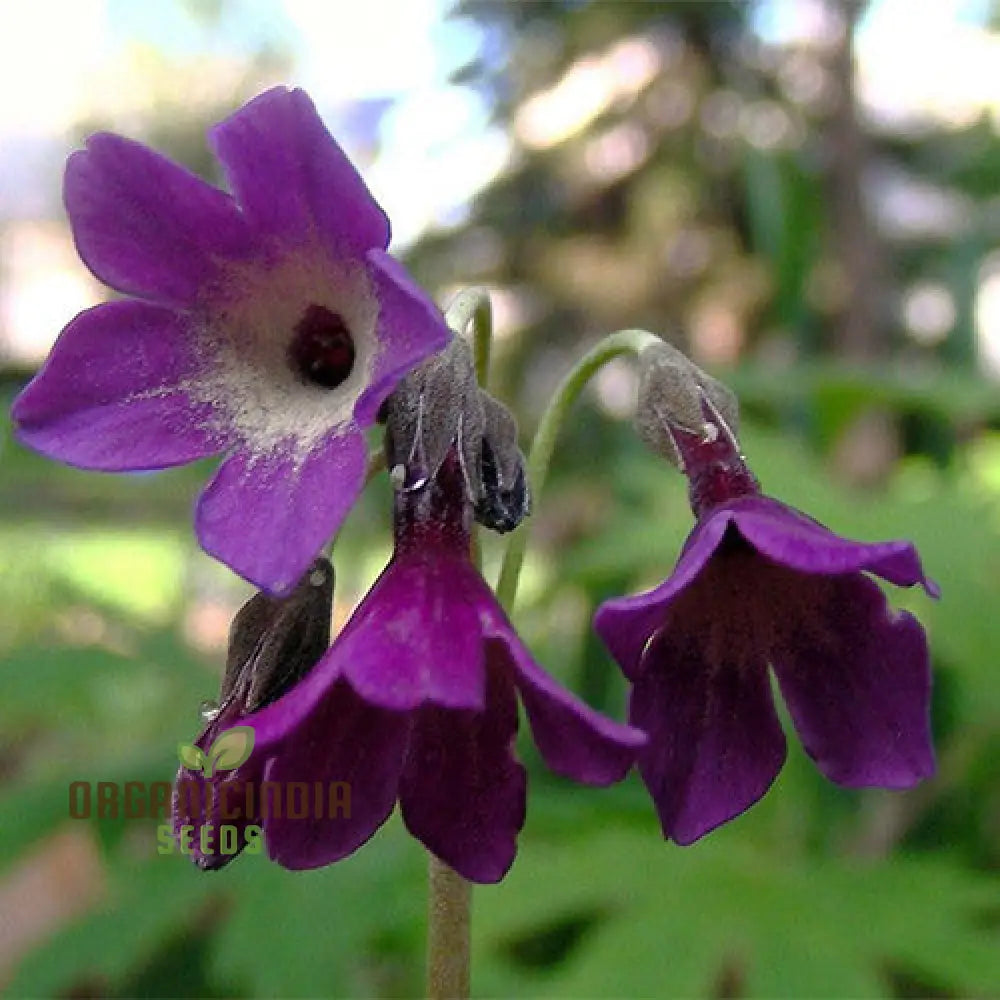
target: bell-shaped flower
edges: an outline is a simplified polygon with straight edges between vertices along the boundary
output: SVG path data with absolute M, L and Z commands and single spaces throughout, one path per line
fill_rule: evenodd
M 914 546 L 906 541 L 866 543 L 843 539 L 804 514 L 762 493 L 739 450 L 734 431 L 736 404 L 728 391 L 666 345 L 645 359 L 637 420 L 643 437 L 685 472 L 697 522 L 670 577 L 648 593 L 605 601 L 594 618 L 597 631 L 633 686 L 628 719 L 650 737 L 639 758 L 639 770 L 654 799 L 665 837 L 686 845 L 747 809 L 767 792 L 786 759 L 786 741 L 772 698 L 769 673 L 772 669 L 803 746 L 826 778 L 847 787 L 909 788 L 935 770 L 929 720 L 931 678 L 926 634 L 911 613 L 891 610 L 873 575 L 897 586 L 921 585 L 934 597 L 938 589 L 924 574 Z
M 262 818 L 268 855 L 288 869 L 322 866 L 347 856 L 374 834 L 399 802 L 404 824 L 427 848 L 466 878 L 480 883 L 500 880 L 512 863 L 526 811 L 526 774 L 513 752 L 520 697 L 542 757 L 556 773 L 588 785 L 605 785 L 621 779 L 635 760 L 643 734 L 598 714 L 559 686 L 534 660 L 470 559 L 470 534 L 475 505 L 458 451 L 453 447 L 421 486 L 396 490 L 393 558 L 319 664 L 284 697 L 244 721 L 255 728 L 257 751 L 267 759 L 265 780 L 279 787 L 295 781 L 321 786 L 349 786 L 350 807 L 346 814 L 330 810 L 307 819 L 271 815 Z

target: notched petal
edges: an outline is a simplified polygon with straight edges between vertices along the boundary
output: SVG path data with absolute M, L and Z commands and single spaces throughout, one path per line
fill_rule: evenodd
M 536 744 L 549 768 L 559 775 L 586 785 L 605 786 L 621 780 L 632 766 L 646 741 L 645 734 L 630 726 L 618 723 L 591 708 L 562 687 L 538 665 L 506 619 L 494 613 L 485 624 L 489 670 L 506 673 L 516 687 L 524 705 Z

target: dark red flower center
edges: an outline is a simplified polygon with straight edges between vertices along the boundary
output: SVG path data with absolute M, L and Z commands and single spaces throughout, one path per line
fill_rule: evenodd
M 354 342 L 346 323 L 340 315 L 318 304 L 310 304 L 294 328 L 292 340 L 288 350 L 289 360 L 293 369 L 305 382 L 329 389 L 337 388 L 350 376 L 356 357 Z

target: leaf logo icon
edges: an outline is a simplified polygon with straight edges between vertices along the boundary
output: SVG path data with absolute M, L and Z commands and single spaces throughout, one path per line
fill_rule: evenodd
M 184 767 L 190 770 L 198 771 L 202 770 L 205 762 L 205 755 L 201 749 L 195 745 L 185 744 L 179 744 L 178 749 L 178 756 L 181 763 Z
M 211 778 L 216 771 L 234 770 L 248 759 L 253 749 L 255 736 L 253 728 L 249 726 L 237 726 L 222 732 L 206 753 L 194 745 L 180 744 L 178 748 L 178 756 L 183 766 L 190 770 L 201 771 L 206 778 Z

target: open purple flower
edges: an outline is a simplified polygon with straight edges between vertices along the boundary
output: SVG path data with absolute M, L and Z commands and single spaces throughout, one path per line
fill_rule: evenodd
M 555 772 L 590 785 L 606 785 L 622 778 L 634 761 L 643 734 L 601 716 L 560 688 L 533 660 L 469 558 L 473 504 L 454 448 L 426 485 L 396 492 L 394 557 L 324 657 L 309 674 L 281 699 L 242 721 L 256 730 L 256 755 L 267 761 L 264 779 L 278 788 L 297 782 L 323 787 L 347 782 L 351 792 L 349 814 L 317 815 L 305 819 L 265 814 L 263 824 L 269 856 L 287 868 L 302 869 L 329 864 L 353 852 L 383 824 L 399 799 L 404 824 L 427 848 L 468 879 L 479 882 L 499 881 L 514 860 L 517 835 L 525 820 L 526 778 L 511 749 L 518 725 L 517 696 L 522 700 L 543 758 Z
M 802 744 L 826 778 L 847 787 L 908 788 L 935 770 L 929 728 L 930 670 L 925 633 L 912 615 L 890 609 L 880 588 L 866 572 L 903 587 L 921 584 L 934 597 L 938 588 L 925 577 L 913 546 L 904 540 L 869 544 L 842 539 L 809 517 L 761 493 L 716 402 L 701 388 L 698 393 L 705 422 L 699 434 L 667 419 L 662 426 L 690 481 L 690 497 L 697 521 L 671 577 L 648 593 L 606 601 L 594 617 L 597 631 L 633 685 L 629 721 L 649 733 L 649 742 L 639 756 L 639 770 L 655 801 L 665 837 L 686 845 L 742 812 L 764 795 L 783 765 L 787 748 L 768 684 L 770 663 Z
M 12 411 L 20 440 L 48 456 L 83 468 L 113 471 L 162 469 L 224 452 L 225 459 L 199 500 L 195 524 L 203 548 L 258 585 L 278 594 L 289 589 L 342 521 L 363 483 L 366 456 L 363 432 L 403 374 L 448 342 L 449 333 L 436 307 L 387 253 L 389 223 L 303 92 L 276 87 L 251 101 L 209 134 L 233 194 L 224 193 L 137 142 L 110 134 L 95 134 L 67 163 L 64 198 L 80 255 L 98 279 L 129 297 L 82 312 L 63 331 L 43 369 L 17 400 Z

